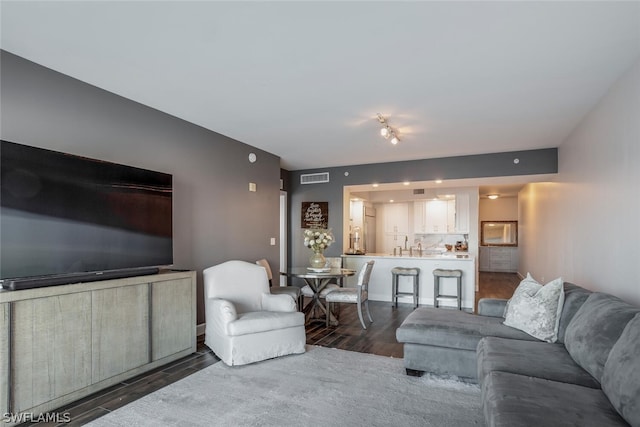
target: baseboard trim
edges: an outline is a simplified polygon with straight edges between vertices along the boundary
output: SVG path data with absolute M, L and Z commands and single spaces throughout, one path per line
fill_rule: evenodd
M 205 333 L 205 323 L 201 324 L 198 324 L 196 328 L 196 335 L 199 336 L 204 335 Z

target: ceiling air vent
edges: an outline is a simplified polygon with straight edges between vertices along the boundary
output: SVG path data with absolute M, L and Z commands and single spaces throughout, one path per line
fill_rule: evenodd
M 323 173 L 303 174 L 300 175 L 300 184 L 308 184 L 325 183 L 329 182 L 329 172 L 321 172 Z
M 414 195 L 421 195 L 425 194 L 425 190 L 423 189 L 414 189 L 413 192 Z

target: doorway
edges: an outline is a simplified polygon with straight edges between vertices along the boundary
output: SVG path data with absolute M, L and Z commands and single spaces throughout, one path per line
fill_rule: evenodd
M 287 232 L 287 192 L 283 191 L 280 191 L 280 214 L 279 237 L 280 243 L 279 266 L 279 272 L 287 272 L 287 243 L 288 239 Z M 287 286 L 287 276 L 280 275 L 280 286 Z

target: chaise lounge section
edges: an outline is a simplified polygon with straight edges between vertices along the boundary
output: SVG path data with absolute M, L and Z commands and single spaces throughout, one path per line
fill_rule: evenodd
M 478 315 L 450 310 L 435 309 L 426 307 L 415 310 L 397 330 L 398 341 L 403 342 L 405 350 L 405 366 L 408 372 L 427 371 L 442 375 L 456 375 L 468 381 L 477 381 L 481 384 L 484 415 L 489 426 L 572 425 L 588 426 L 640 425 L 640 309 L 605 293 L 594 293 L 573 284 L 564 283 L 564 303 L 558 326 L 558 338 L 556 343 L 543 342 L 520 331 L 502 324 L 506 300 L 480 300 Z M 476 343 L 475 351 L 470 349 Z

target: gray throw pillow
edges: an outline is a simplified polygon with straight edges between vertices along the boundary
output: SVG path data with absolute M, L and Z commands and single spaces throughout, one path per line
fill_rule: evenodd
M 540 284 L 529 275 L 521 282 L 511 298 L 505 311 L 505 320 L 503 324 L 523 331 L 532 336 L 541 340 L 552 343 L 557 341 L 559 321 L 564 299 L 563 282 L 561 278 L 556 279 L 545 285 Z

